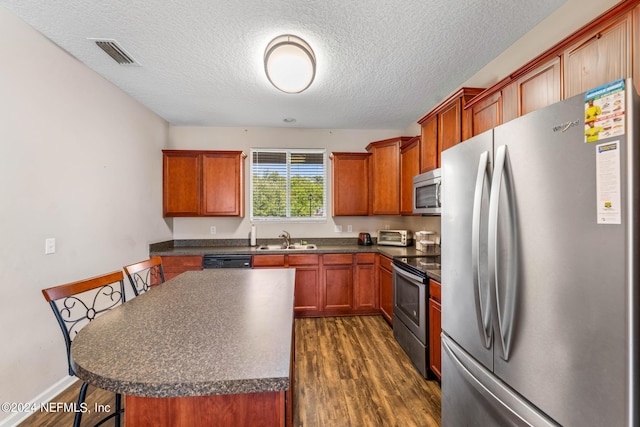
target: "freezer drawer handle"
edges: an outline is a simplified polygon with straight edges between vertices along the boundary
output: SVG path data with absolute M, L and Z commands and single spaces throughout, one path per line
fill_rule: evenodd
M 489 163 L 489 153 L 486 151 L 481 154 L 479 161 L 474 195 L 474 199 L 472 219 L 472 271 L 477 320 L 478 326 L 480 330 L 480 334 L 483 339 L 483 345 L 488 349 L 491 345 L 492 339 L 491 316 L 491 308 L 490 306 L 492 299 L 491 287 L 486 283 L 481 283 L 480 270 L 480 246 L 481 224 L 482 204 L 484 193 L 484 189 L 490 178 Z
M 494 289 L 499 332 L 502 349 L 502 358 L 508 361 L 510 349 L 515 305 L 517 290 L 517 280 L 518 275 L 517 266 L 518 255 L 517 250 L 517 233 L 515 205 L 513 194 L 512 173 L 506 144 L 502 145 L 496 151 L 494 174 L 492 180 L 489 208 L 488 253 L 490 287 Z M 507 221 L 507 237 L 510 241 L 509 260 L 504 266 L 498 265 L 498 241 L 499 221 Z M 506 200 L 508 211 L 508 218 L 499 219 L 500 196 L 503 182 L 505 183 Z M 506 274 L 504 285 L 504 294 L 501 294 L 501 288 L 499 280 L 500 267 L 504 267 Z M 501 231 L 506 227 L 502 226 Z

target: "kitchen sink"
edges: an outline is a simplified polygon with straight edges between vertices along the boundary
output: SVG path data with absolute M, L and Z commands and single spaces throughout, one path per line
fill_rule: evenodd
M 257 247 L 257 251 L 271 251 L 294 250 L 316 250 L 318 245 L 312 244 L 295 244 L 291 244 L 288 248 L 284 248 L 282 245 L 261 245 Z

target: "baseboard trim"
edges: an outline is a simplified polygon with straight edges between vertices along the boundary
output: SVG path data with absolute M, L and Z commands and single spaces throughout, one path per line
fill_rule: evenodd
M 29 402 L 30 405 L 36 405 L 48 402 L 55 398 L 59 394 L 78 380 L 76 377 L 67 376 L 56 383 Z M 23 413 L 13 413 L 8 417 L 0 421 L 0 427 L 14 427 L 16 426 L 28 418 L 33 413 L 29 412 Z

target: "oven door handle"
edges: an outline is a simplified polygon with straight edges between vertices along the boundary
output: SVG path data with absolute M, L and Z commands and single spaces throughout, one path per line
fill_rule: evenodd
M 424 282 L 425 278 L 411 273 L 404 270 L 398 267 L 394 264 L 392 262 L 392 265 L 394 272 L 402 276 L 411 281 L 424 286 Z

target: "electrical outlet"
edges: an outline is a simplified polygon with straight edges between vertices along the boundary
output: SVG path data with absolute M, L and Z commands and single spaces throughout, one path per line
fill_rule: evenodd
M 48 238 L 46 239 L 45 240 L 45 254 L 54 254 L 56 250 L 55 245 L 55 238 Z
M 216 226 L 211 226 L 210 229 L 210 233 L 211 235 L 215 235 L 216 233 Z
M 341 233 L 342 231 L 342 225 L 335 225 L 335 232 L 337 233 Z
M 389 224 L 385 224 L 384 228 L 385 230 L 389 230 L 390 228 Z
M 347 230 L 348 232 L 352 232 L 353 230 L 352 225 L 347 225 Z

